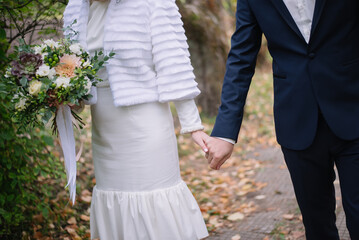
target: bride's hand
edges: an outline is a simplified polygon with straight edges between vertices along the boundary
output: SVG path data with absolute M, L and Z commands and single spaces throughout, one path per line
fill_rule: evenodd
M 192 138 L 196 144 L 198 144 L 202 149 L 206 154 L 208 151 L 208 149 L 205 143 L 206 140 L 210 138 L 209 137 L 205 132 L 201 131 L 195 131 L 191 133 L 192 137 Z

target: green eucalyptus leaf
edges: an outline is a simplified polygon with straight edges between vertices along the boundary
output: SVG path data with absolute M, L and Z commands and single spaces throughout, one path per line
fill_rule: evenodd
M 27 78 L 23 76 L 20 80 L 20 84 L 24 87 L 26 87 L 28 82 Z

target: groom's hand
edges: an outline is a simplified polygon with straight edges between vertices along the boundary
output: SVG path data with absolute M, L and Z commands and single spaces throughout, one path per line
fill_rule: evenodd
M 229 159 L 233 151 L 234 145 L 234 144 L 218 138 L 210 137 L 211 138 L 207 139 L 205 143 L 209 150 L 206 156 L 209 164 L 212 169 L 219 170 L 226 160 Z

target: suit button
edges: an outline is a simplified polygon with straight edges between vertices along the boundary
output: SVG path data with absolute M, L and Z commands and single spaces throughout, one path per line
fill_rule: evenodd
M 314 59 L 316 56 L 317 55 L 313 52 L 310 52 L 312 53 L 308 53 L 310 54 L 308 55 L 310 59 Z

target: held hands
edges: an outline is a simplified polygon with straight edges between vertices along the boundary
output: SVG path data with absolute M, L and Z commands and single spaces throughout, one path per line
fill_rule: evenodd
M 206 157 L 211 168 L 215 170 L 219 170 L 220 168 L 231 155 L 232 154 L 234 145 L 233 144 L 223 140 L 216 138 L 208 136 L 207 134 L 202 131 L 194 131 L 196 132 L 192 132 L 192 137 L 195 142 L 199 145 L 206 154 Z
M 210 138 L 205 132 L 201 131 L 195 131 L 191 133 L 193 141 L 202 148 L 202 149 L 206 154 L 208 151 L 208 149 L 206 145 L 206 141 Z
M 210 137 L 206 141 L 206 147 L 207 145 L 209 151 L 206 153 L 206 157 L 210 166 L 212 169 L 219 170 L 221 166 L 225 163 L 225 161 L 229 159 L 233 151 L 234 146 L 233 144 L 218 138 Z

